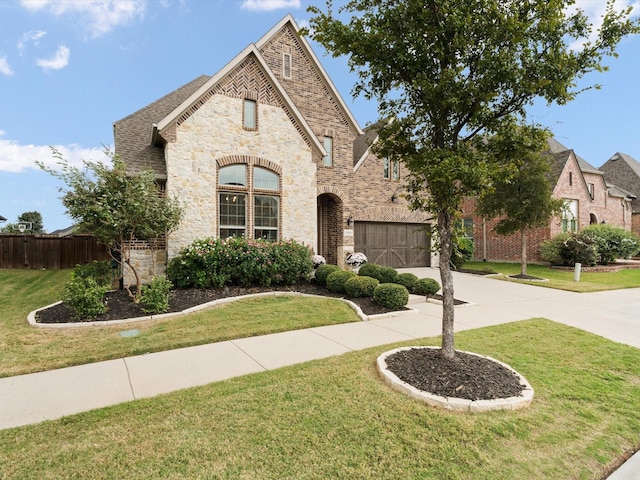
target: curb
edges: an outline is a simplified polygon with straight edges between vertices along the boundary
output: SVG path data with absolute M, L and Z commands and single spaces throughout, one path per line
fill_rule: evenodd
M 387 357 L 400 351 L 415 349 L 440 349 L 440 347 L 414 346 L 396 348 L 380 355 L 377 360 L 377 368 L 383 380 L 394 389 L 404 393 L 431 406 L 452 411 L 467 411 L 477 413 L 495 410 L 515 410 L 528 407 L 533 400 L 534 390 L 525 378 L 508 365 L 489 357 L 471 352 L 459 351 L 463 353 L 487 359 L 503 366 L 518 376 L 519 381 L 526 386 L 521 396 L 495 399 L 491 400 L 472 400 L 453 397 L 444 397 L 420 390 L 400 379 L 388 369 L 386 362 Z

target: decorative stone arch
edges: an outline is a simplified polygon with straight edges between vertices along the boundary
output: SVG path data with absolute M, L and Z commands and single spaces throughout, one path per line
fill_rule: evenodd
M 323 186 L 318 188 L 317 207 L 317 220 L 318 254 L 322 255 L 326 260 L 328 264 L 341 264 L 343 261 L 344 245 L 344 226 L 346 222 L 343 199 L 347 197 L 340 189 L 333 186 Z
M 252 166 L 259 166 L 272 171 L 280 176 L 282 173 L 282 166 L 272 161 L 259 157 L 255 157 L 247 155 L 232 155 L 220 158 L 216 160 L 218 168 L 234 164 L 246 164 Z

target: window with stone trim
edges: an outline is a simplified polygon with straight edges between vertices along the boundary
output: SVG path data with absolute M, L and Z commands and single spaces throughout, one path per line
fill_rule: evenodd
M 260 238 L 276 242 L 280 237 L 280 178 L 278 174 L 262 166 L 243 164 L 233 164 L 219 168 L 218 172 L 219 224 L 219 236 L 223 238 L 234 237 Z

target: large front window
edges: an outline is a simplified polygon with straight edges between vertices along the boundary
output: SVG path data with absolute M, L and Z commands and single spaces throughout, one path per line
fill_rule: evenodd
M 280 201 L 280 177 L 272 171 L 262 167 L 243 164 L 233 164 L 219 169 L 218 179 L 219 197 L 219 235 L 223 238 L 234 236 L 252 238 L 256 239 L 260 238 L 274 241 L 279 239 Z

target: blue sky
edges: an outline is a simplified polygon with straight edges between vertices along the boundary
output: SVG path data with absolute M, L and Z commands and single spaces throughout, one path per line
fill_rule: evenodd
M 323 6 L 325 1 L 289 0 L 36 0 L 12 1 L 0 0 L 0 214 L 13 223 L 22 212 L 37 210 L 42 214 L 46 231 L 69 227 L 73 221 L 64 214 L 57 179 L 37 168 L 35 159 L 55 166 L 48 146 L 55 146 L 72 162 L 104 159 L 103 147 L 113 145 L 112 124 L 202 74 L 213 75 L 249 44 L 256 41 L 289 12 L 302 27 L 310 17 L 305 8 L 312 3 Z M 558 140 L 595 166 L 599 166 L 618 150 L 640 160 L 640 96 L 637 91 L 640 74 L 640 36 L 624 40 L 618 49 L 619 58 L 605 60 L 611 71 L 587 76 L 581 85 L 601 83 L 602 89 L 587 91 L 565 107 L 537 105 L 530 109 L 531 118 L 551 129 Z M 315 52 L 361 126 L 376 120 L 376 105 L 363 99 L 352 100 L 350 93 L 356 77 L 350 73 L 345 59 L 331 59 L 321 47 L 312 43 Z M 604 0 L 579 0 L 578 4 L 596 21 Z M 619 4 L 634 5 L 640 15 L 640 0 L 619 0 Z

